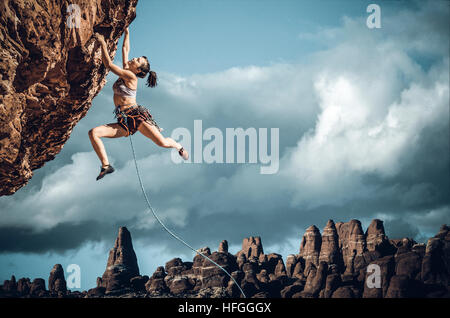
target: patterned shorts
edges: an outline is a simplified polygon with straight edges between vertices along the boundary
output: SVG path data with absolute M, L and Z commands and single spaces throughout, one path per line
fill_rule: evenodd
M 119 107 L 115 107 L 114 114 L 118 124 L 127 131 L 127 136 L 132 135 L 138 130 L 140 124 L 145 121 L 152 125 L 156 126 L 160 132 L 163 131 L 163 128 L 160 128 L 146 107 L 139 105 L 135 105 L 122 112 L 126 114 L 127 123 L 125 123 L 125 116 L 119 111 Z

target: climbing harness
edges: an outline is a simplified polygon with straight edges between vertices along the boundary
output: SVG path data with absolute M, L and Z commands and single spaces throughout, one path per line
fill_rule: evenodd
M 136 171 L 141 188 L 143 194 L 146 202 L 150 210 L 155 218 L 164 229 L 166 231 L 173 237 L 179 241 L 193 251 L 208 260 L 228 275 L 239 289 L 245 299 L 246 296 L 241 287 L 228 271 L 208 257 L 202 253 L 196 250 L 187 243 L 182 239 L 166 227 L 155 212 L 146 194 L 145 188 L 144 188 L 143 184 L 138 167 L 134 148 L 131 136 L 129 133 L 129 136 L 133 157 L 135 164 Z M 126 125 L 128 131 L 128 125 L 127 114 L 119 109 L 119 113 L 124 117 Z
M 141 118 L 146 121 L 150 122 L 162 132 L 163 128 L 159 127 L 159 126 L 153 118 L 152 116 L 146 108 L 134 103 L 135 107 L 128 107 L 123 112 L 120 108 L 116 108 L 113 113 L 118 120 L 118 124 L 127 131 L 127 136 L 134 133 L 138 130 L 137 127 L 139 124 L 138 118 Z M 128 121 L 127 117 L 131 119 L 130 124 L 132 129 L 130 130 L 128 125 Z M 120 117 L 121 114 L 126 114 L 125 118 L 124 116 Z M 130 112 L 127 111 L 130 110 Z M 123 122 L 126 121 L 126 123 Z M 132 105 L 134 104 L 129 104 Z

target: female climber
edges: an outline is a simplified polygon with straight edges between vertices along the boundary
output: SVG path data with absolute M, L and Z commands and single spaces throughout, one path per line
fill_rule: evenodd
M 136 103 L 136 95 L 138 78 L 144 78 L 148 73 L 147 86 L 152 87 L 157 86 L 157 76 L 155 72 L 150 70 L 150 65 L 147 57 L 143 56 L 128 60 L 129 48 L 129 32 L 127 27 L 124 34 L 124 38 L 122 50 L 123 68 L 119 67 L 112 62 L 109 56 L 106 43 L 102 35 L 96 33 L 95 38 L 100 42 L 102 53 L 102 60 L 105 66 L 109 69 L 120 78 L 113 84 L 115 110 L 114 113 L 118 123 L 110 123 L 93 128 L 89 131 L 89 135 L 92 145 L 102 164 L 100 173 L 96 179 L 98 180 L 102 178 L 107 174 L 114 172 L 114 168 L 110 164 L 105 149 L 104 145 L 100 138 L 104 137 L 109 138 L 117 138 L 132 135 L 139 130 L 143 135 L 149 138 L 159 146 L 166 148 L 175 148 L 183 159 L 187 160 L 189 156 L 188 153 L 181 145 L 171 138 L 165 137 L 161 134 L 162 129 L 157 124 L 147 108 Z

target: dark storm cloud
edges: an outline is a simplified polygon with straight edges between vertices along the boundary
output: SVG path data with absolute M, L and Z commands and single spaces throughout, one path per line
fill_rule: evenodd
M 110 226 L 104 226 L 100 223 L 92 221 L 87 221 L 79 224 L 72 224 L 66 223 L 60 224 L 48 230 L 37 233 L 32 229 L 28 228 L 12 227 L 0 227 L 0 253 L 14 252 L 35 253 L 55 252 L 62 253 L 68 250 L 77 248 L 89 241 L 95 241 L 108 240 L 112 242 L 111 247 L 113 244 L 114 234 L 110 230 Z
M 393 191 L 390 195 L 392 199 L 399 202 L 405 209 L 409 208 L 413 210 L 430 209 L 450 204 L 450 164 L 449 141 L 450 129 L 443 119 L 439 125 L 426 127 L 422 132 L 416 143 L 416 147 L 417 151 L 405 153 L 405 160 L 400 171 L 393 178 L 381 178 L 374 174 L 365 176 L 366 184 L 378 185 L 381 188 L 395 187 Z

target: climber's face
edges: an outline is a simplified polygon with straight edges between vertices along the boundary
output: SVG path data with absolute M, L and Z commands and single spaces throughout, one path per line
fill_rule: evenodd
M 128 62 L 129 69 L 133 71 L 138 71 L 139 67 L 145 63 L 145 62 L 144 58 L 140 57 L 138 58 L 134 58 Z

